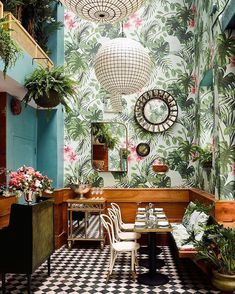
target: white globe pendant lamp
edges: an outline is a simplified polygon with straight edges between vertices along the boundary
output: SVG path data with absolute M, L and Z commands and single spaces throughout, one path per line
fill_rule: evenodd
M 95 60 L 95 73 L 98 80 L 105 90 L 106 90 L 110 93 L 118 95 L 126 95 L 135 93 L 141 90 L 149 80 L 151 72 L 151 63 L 150 58 L 145 48 L 138 42 L 131 39 L 122 37 L 107 41 L 98 51 Z
M 62 4 L 63 4 L 70 10 L 79 16 L 89 21 L 92 21 L 104 23 L 109 22 L 111 23 L 119 21 L 126 17 L 131 15 L 140 8 L 144 1 L 145 0 L 60 0 Z

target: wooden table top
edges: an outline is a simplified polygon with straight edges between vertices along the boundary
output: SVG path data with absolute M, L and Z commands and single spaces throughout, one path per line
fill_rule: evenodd
M 164 212 L 165 211 L 154 211 L 154 215 L 156 218 L 156 220 L 153 225 L 149 225 L 147 219 L 143 217 L 146 215 L 146 212 L 137 210 L 135 222 L 134 231 L 136 232 L 143 233 L 147 233 L 152 232 L 161 233 L 172 232 L 173 229 L 172 228 L 166 216 L 166 214 L 165 217 L 166 218 L 159 218 L 156 216 L 165 214 Z M 169 226 L 159 226 L 159 222 L 161 222 L 162 221 L 167 221 L 169 224 Z M 140 218 L 136 217 L 139 215 L 143 216 Z M 143 223 L 145 225 L 140 225 L 141 222 L 141 224 Z M 139 225 L 135 225 L 138 223 L 139 223 Z
M 67 203 L 82 204 L 101 204 L 106 202 L 106 199 L 101 197 L 97 198 L 78 199 L 76 198 L 66 200 Z

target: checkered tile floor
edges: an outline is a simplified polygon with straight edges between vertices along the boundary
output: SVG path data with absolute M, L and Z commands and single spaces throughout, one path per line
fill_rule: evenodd
M 43 264 L 32 276 L 32 293 L 42 294 L 43 293 L 63 293 L 99 294 L 118 293 L 122 294 L 151 293 L 159 293 L 163 294 L 172 293 L 220 293 L 217 291 L 213 290 L 204 276 L 190 261 L 185 261 L 177 267 L 170 250 L 167 246 L 162 247 L 163 251 L 158 257 L 165 260 L 166 264 L 160 271 L 166 274 L 170 277 L 170 282 L 162 286 L 152 287 L 138 284 L 138 282 L 132 282 L 130 274 L 130 258 L 123 254 L 117 259 L 114 274 L 106 285 L 106 276 L 109 258 L 109 247 L 106 245 L 103 251 L 98 248 L 74 248 L 69 251 L 67 247 L 63 247 L 59 250 L 55 252 L 51 259 L 51 276 L 47 278 L 47 263 Z M 26 293 L 27 280 L 25 275 L 13 275 L 7 274 L 7 293 L 13 294 Z M 140 268 L 137 272 L 145 272 L 146 268 Z M 142 255 L 141 258 L 147 257 Z

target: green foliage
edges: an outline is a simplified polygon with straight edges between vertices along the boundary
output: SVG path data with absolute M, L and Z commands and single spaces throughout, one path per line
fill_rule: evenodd
M 197 159 L 202 166 L 206 166 L 211 167 L 212 163 L 212 152 L 211 145 L 209 145 L 205 148 L 203 148 L 199 146 L 194 144 L 191 149 L 191 154 L 194 154 L 193 161 L 197 161 Z
M 57 22 L 54 17 L 55 15 L 55 9 L 56 5 L 58 5 L 56 0 L 2 0 L 5 10 L 12 12 L 15 17 L 20 21 L 24 27 L 43 49 L 48 53 L 50 53 L 48 49 L 47 44 L 49 38 L 55 31 L 59 30 L 63 26 L 61 22 Z
M 92 126 L 92 133 L 94 136 L 94 137 L 98 139 L 100 143 L 105 143 L 105 144 L 109 149 L 113 150 L 118 141 L 118 137 L 114 136 L 112 132 L 108 123 L 93 123 Z
M 235 40 L 232 35 L 231 37 L 225 33 L 221 33 L 223 34 L 218 35 L 217 40 L 218 62 L 219 66 L 224 66 L 230 62 L 229 58 L 235 56 Z
M 203 237 L 201 241 L 196 241 L 195 237 L 191 235 L 191 240 L 194 244 L 198 252 L 197 258 L 205 260 L 215 269 L 219 272 L 223 274 L 234 275 L 235 273 L 235 229 L 226 228 L 221 225 L 211 225 L 213 226 L 208 226 L 205 230 Z
M 37 104 L 37 100 L 41 98 L 40 97 L 44 96 L 50 99 L 50 91 L 53 91 L 57 93 L 60 103 L 64 105 L 67 111 L 69 111 L 69 107 L 65 100 L 67 97 L 76 95 L 75 88 L 77 84 L 69 75 L 65 74 L 65 69 L 61 66 L 57 66 L 59 67 L 54 67 L 50 69 L 46 68 L 40 67 L 34 70 L 34 71 L 30 76 L 26 78 L 25 83 L 25 87 L 28 91 L 26 95 L 23 100 L 27 103 L 33 99 Z
M 17 45 L 12 39 L 10 35 L 10 31 L 7 27 L 8 22 L 3 18 L 1 19 L 0 20 L 0 57 L 2 60 L 4 64 L 3 74 L 5 79 L 8 68 L 10 68 L 14 66 L 17 59 L 20 56 L 21 50 Z

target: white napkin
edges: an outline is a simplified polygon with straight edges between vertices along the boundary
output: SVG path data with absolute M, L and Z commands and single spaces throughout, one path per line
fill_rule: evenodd
M 145 208 L 139 207 L 138 206 L 138 211 L 145 211 Z
M 136 221 L 135 224 L 135 226 L 145 226 L 146 225 L 145 222 L 140 222 Z
M 164 214 L 156 214 L 157 218 L 162 218 L 160 219 L 165 218 L 166 218 L 166 215 Z
M 162 212 L 163 210 L 163 208 L 155 208 L 155 210 L 154 208 L 155 212 Z
M 169 222 L 167 221 L 159 221 L 158 224 L 158 226 L 163 227 L 165 227 L 169 226 Z

